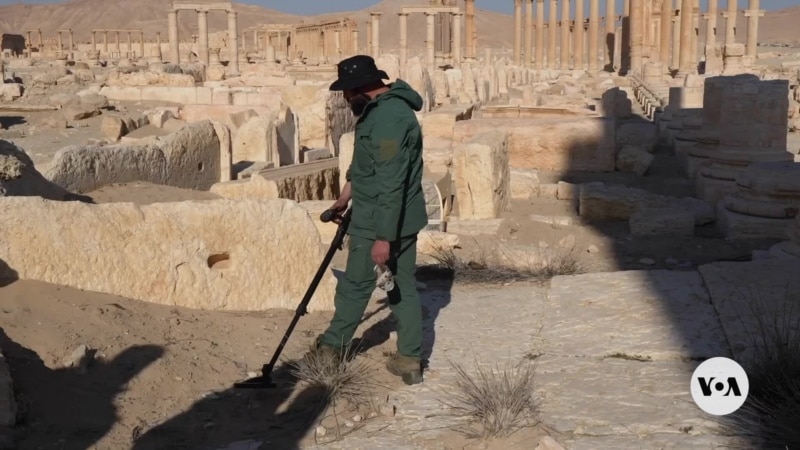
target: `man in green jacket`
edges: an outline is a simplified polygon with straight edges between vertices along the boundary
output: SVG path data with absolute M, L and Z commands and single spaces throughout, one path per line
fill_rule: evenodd
M 408 384 L 422 382 L 421 356 L 422 346 L 422 312 L 414 276 L 416 261 L 416 242 L 418 233 L 427 225 L 427 215 L 421 183 L 423 165 L 421 128 L 415 114 L 423 105 L 422 97 L 401 79 L 387 86 L 382 80 L 389 79 L 386 72 L 378 69 L 372 57 L 359 55 L 342 61 L 338 66 L 338 79 L 329 88 L 333 91 L 342 91 L 354 114 L 358 118 L 355 129 L 355 145 L 352 161 L 340 196 L 331 209 L 342 212 L 352 199 L 349 248 L 345 275 L 338 283 L 335 296 L 335 313 L 328 329 L 316 342 L 314 351 L 338 357 L 347 348 L 363 315 L 376 284 L 375 266 L 388 267 L 394 275 L 395 287 L 387 293 L 391 310 L 397 321 L 397 354 L 387 362 L 387 369 Z

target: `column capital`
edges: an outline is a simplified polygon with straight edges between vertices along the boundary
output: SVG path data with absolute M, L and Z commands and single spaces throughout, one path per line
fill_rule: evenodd
M 370 15 L 373 17 L 379 16 L 383 14 L 382 12 L 370 12 Z
M 434 12 L 427 11 L 423 13 L 427 16 L 436 16 L 437 14 L 438 13 Z
M 749 17 L 753 16 L 760 17 L 764 16 L 765 12 L 765 10 L 746 10 L 745 9 L 744 14 L 745 17 Z
M 232 10 L 228 10 L 227 13 L 229 17 L 236 17 L 237 15 L 237 11 Z
M 196 13 L 199 15 L 206 15 L 207 17 L 208 11 L 208 10 L 196 10 Z
M 168 15 L 177 15 L 178 11 L 173 9 L 173 10 L 168 11 Z
M 459 11 L 460 12 L 454 13 L 452 13 L 452 16 L 457 17 L 455 16 L 459 17 L 464 16 L 464 13 Z
M 409 13 L 401 12 L 397 14 L 401 17 L 405 17 L 409 16 Z

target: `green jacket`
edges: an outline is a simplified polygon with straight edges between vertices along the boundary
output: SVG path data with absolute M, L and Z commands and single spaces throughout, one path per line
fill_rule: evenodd
M 423 140 L 420 125 L 414 113 L 423 107 L 423 98 L 405 82 L 399 79 L 390 86 L 390 90 L 372 100 L 366 107 L 356 124 L 355 131 L 355 145 L 352 162 L 345 177 L 351 182 L 352 216 L 349 231 L 351 235 L 370 239 L 391 241 L 416 234 L 427 225 L 425 201 L 421 184 L 423 165 L 422 156 Z

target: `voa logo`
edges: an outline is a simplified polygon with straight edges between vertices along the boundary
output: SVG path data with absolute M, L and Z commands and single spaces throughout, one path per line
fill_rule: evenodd
M 719 416 L 733 413 L 741 407 L 746 400 L 749 390 L 749 381 L 746 373 L 740 365 L 731 359 L 723 357 L 715 357 L 705 361 L 696 368 L 691 378 L 691 393 L 694 401 L 702 410 L 710 414 Z

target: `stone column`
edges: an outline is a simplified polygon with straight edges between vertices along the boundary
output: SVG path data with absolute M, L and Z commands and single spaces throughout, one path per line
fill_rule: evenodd
M 92 52 L 96 52 L 96 33 L 97 32 L 93 31 L 91 33 L 91 44 Z
M 377 59 L 380 55 L 380 22 L 379 20 L 382 13 L 378 12 L 371 12 L 372 27 L 372 57 Z
M 132 51 L 132 33 L 129 31 L 127 34 L 128 39 L 127 42 L 127 51 L 126 53 L 130 54 Z M 126 55 L 129 57 L 130 57 L 130 55 Z
M 673 11 L 672 4 L 673 0 L 664 0 L 662 1 L 659 43 L 660 47 L 659 57 L 659 61 L 664 64 L 664 67 L 668 67 L 670 63 L 671 32 Z
M 57 52 L 59 56 L 62 54 L 63 44 L 62 33 L 63 32 L 59 31 L 57 33 L 57 38 L 58 52 Z
M 121 53 L 120 36 L 120 32 L 116 30 L 115 35 L 115 50 L 118 54 L 118 57 L 121 57 Z
M 697 52 L 699 37 L 699 31 L 700 25 L 699 21 L 700 17 L 700 0 L 694 0 L 692 8 L 692 13 L 691 48 L 691 66 L 693 71 L 697 70 L 698 62 L 698 52 Z
M 613 71 L 615 56 L 615 52 L 616 46 L 615 42 L 616 32 L 616 11 L 615 0 L 606 0 L 605 25 L 605 37 L 604 41 L 605 53 L 605 63 L 607 71 Z
M 462 52 L 461 47 L 462 43 L 461 28 L 461 21 L 462 13 L 456 13 L 452 15 L 452 24 L 453 40 L 452 51 L 454 67 L 459 68 L 461 67 L 462 59 Z
M 670 68 L 677 70 L 679 67 L 680 56 L 681 30 L 681 16 L 679 12 L 677 13 L 673 13 L 672 22 L 672 44 L 671 63 Z
M 339 29 L 334 30 L 334 44 L 336 56 L 336 62 L 338 63 L 342 58 L 343 51 L 342 50 L 341 33 Z
M 514 0 L 514 20 L 513 53 L 513 65 L 519 66 L 521 62 L 521 52 L 522 30 L 522 0 Z
M 210 62 L 208 27 L 208 11 L 197 11 L 198 17 L 198 51 L 200 59 L 207 67 Z
M 436 13 L 426 12 L 426 23 L 427 27 L 426 34 L 426 65 L 432 74 L 435 67 L 435 19 Z
M 104 31 L 104 53 L 107 55 L 109 51 L 108 42 L 108 31 Z
M 560 51 L 560 55 L 559 68 L 566 70 L 570 69 L 570 56 L 571 52 L 570 37 L 570 4 L 569 0 L 561 0 L 561 28 Z
M 706 46 L 712 46 L 716 45 L 716 30 L 717 26 L 718 4 L 718 0 L 708 0 L 708 4 L 706 28 Z
M 644 13 L 643 15 L 644 0 L 631 0 L 630 5 L 630 34 L 631 38 L 630 49 L 630 70 L 636 73 L 640 73 L 642 69 L 644 36 Z
M 475 16 L 475 0 L 465 0 L 465 26 L 466 48 L 466 58 L 472 60 L 476 59 L 475 34 L 475 26 L 474 22 Z
M 544 0 L 536 0 L 536 15 L 535 22 L 536 20 L 535 39 L 535 63 L 534 67 L 537 69 L 543 69 L 544 65 Z
M 168 28 L 169 50 L 169 61 L 173 64 L 180 64 L 180 59 L 178 35 L 177 11 L 170 11 L 168 14 Z
M 556 56 L 557 24 L 557 0 L 550 0 L 548 27 L 548 36 L 547 43 L 548 47 L 547 56 L 547 67 L 551 69 L 557 68 L 555 62 Z
M 155 58 L 156 56 L 160 62 L 163 59 L 162 56 L 162 43 L 161 36 L 160 32 L 156 32 L 156 47 Z
M 526 0 L 525 28 L 524 63 L 525 66 L 530 66 L 533 60 L 533 0 Z
M 746 55 L 754 60 L 757 55 L 758 33 L 759 17 L 765 14 L 759 9 L 760 5 L 760 0 L 750 0 L 749 3 L 748 11 L 745 12 L 745 16 L 748 17 L 747 40 L 747 44 Z
M 229 72 L 233 74 L 239 74 L 239 54 L 238 31 L 238 20 L 236 11 L 228 11 L 227 15 L 228 21 L 228 34 L 229 38 L 228 49 L 229 60 L 228 64 Z
M 408 49 L 407 26 L 407 22 L 408 14 L 403 13 L 399 13 L 400 41 L 400 68 L 404 69 L 407 63 L 408 59 Z
M 355 54 L 359 54 L 360 53 L 359 48 L 359 32 L 357 28 L 354 28 L 352 32 L 353 45 L 354 47 Z
M 588 71 L 598 71 L 598 55 L 599 45 L 598 41 L 599 37 L 599 22 L 600 18 L 599 11 L 599 0 L 590 0 L 589 22 L 588 31 Z
M 691 66 L 692 58 L 691 56 L 692 52 L 691 44 L 692 46 L 693 20 L 692 21 L 694 0 L 682 0 L 680 12 L 681 31 L 680 36 L 679 71 L 679 75 L 685 75 L 694 71 Z
M 727 0 L 727 11 L 725 15 L 726 21 L 726 26 L 725 45 L 730 45 L 735 43 L 736 29 L 737 9 L 737 0 Z
M 145 56 L 145 48 L 144 35 L 144 31 L 140 32 L 140 58 L 144 58 Z
M 573 32 L 573 46 L 574 44 L 573 68 L 577 70 L 585 70 L 584 45 L 584 4 L 585 0 L 576 0 L 575 9 L 575 16 Z
M 631 64 L 631 25 L 630 0 L 623 0 L 623 8 L 621 24 L 621 48 L 620 46 L 621 54 L 619 70 L 622 73 L 630 70 Z
M 74 34 L 72 30 L 70 29 L 68 30 L 69 36 L 69 47 L 70 53 L 74 53 L 75 49 L 74 38 Z M 75 57 L 73 56 L 72 56 L 73 58 Z

